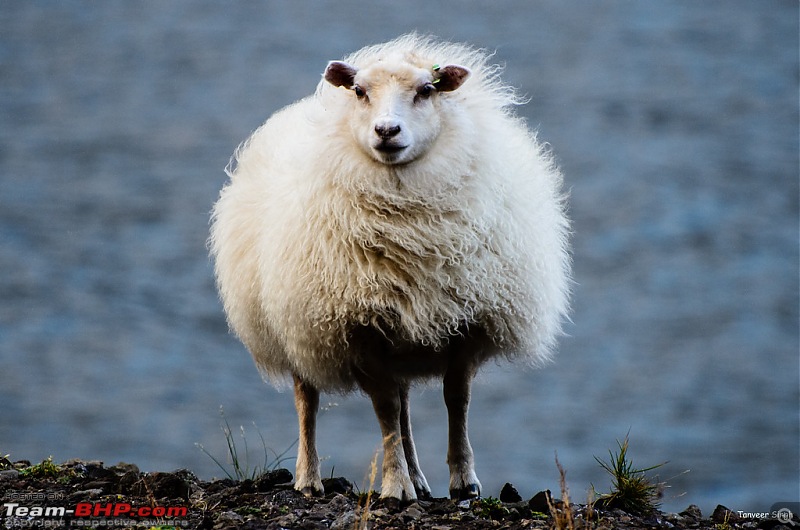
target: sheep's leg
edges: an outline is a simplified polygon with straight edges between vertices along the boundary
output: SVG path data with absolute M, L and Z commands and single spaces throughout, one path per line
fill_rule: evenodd
M 324 491 L 320 475 L 320 468 L 315 439 L 316 419 L 319 403 L 319 391 L 311 385 L 295 375 L 294 380 L 294 386 L 295 404 L 298 415 L 299 427 L 299 436 L 298 453 L 296 464 L 295 489 L 302 492 L 306 497 L 317 496 L 322 496 Z
M 400 422 L 403 447 L 410 478 L 413 484 L 418 498 L 425 499 L 431 499 L 431 491 L 426 479 L 420 468 L 413 438 L 411 426 L 409 400 L 409 385 L 403 384 L 399 388 L 401 405 Z
M 381 498 L 393 498 L 402 501 L 407 501 L 416 499 L 415 487 L 411 480 L 403 446 L 401 422 L 402 401 L 399 385 L 385 381 L 378 381 L 365 374 L 358 377 L 360 386 L 371 399 L 382 432 L 384 456 L 383 455 Z
M 481 486 L 474 469 L 474 455 L 468 437 L 468 412 L 471 383 L 475 373 L 475 368 L 463 360 L 456 354 L 451 361 L 443 382 L 444 398 L 448 413 L 448 423 L 449 427 L 447 460 L 450 470 L 450 479 L 449 488 L 451 498 L 459 500 L 480 497 Z

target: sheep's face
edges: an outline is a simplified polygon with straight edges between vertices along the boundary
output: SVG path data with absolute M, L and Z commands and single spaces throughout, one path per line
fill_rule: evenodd
M 350 123 L 352 134 L 358 145 L 372 158 L 384 164 L 403 164 L 411 162 L 423 155 L 433 144 L 442 130 L 442 121 L 439 110 L 439 98 L 441 93 L 456 90 L 466 79 L 470 73 L 467 68 L 454 65 L 424 69 L 405 63 L 385 61 L 360 70 L 344 62 L 334 61 L 327 66 L 324 77 L 331 85 L 351 89 L 353 101 Z

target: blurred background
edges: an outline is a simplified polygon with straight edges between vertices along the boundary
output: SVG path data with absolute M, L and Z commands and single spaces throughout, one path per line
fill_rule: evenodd
M 798 3 L 794 1 L 422 2 L 220 2 L 179 0 L 124 2 L 55 1 L 3 2 L 0 8 L 0 452 L 14 459 L 76 458 L 134 462 L 147 471 L 189 468 L 204 479 L 224 474 L 195 444 L 225 462 L 220 406 L 240 443 L 238 427 L 245 427 L 253 465 L 263 463 L 259 433 L 279 453 L 297 438 L 292 395 L 263 384 L 246 350 L 228 333 L 206 250 L 209 212 L 226 178 L 223 169 L 236 146 L 274 111 L 313 91 L 328 60 L 412 30 L 495 50 L 507 81 L 531 98 L 519 111 L 554 149 L 571 193 L 575 268 L 574 313 L 555 363 L 535 372 L 490 365 L 475 384 L 470 431 L 485 495 L 497 496 L 504 482 L 512 482 L 526 499 L 542 489 L 558 490 L 557 455 L 566 472 L 574 501 L 584 501 L 590 485 L 607 492 L 611 482 L 595 461 L 630 433 L 630 458 L 641 468 L 668 461 L 657 473 L 668 485 L 663 508 L 676 512 L 695 502 L 708 514 L 718 502 L 734 510 L 765 511 L 774 503 L 799 499 L 798 236 Z M 318 433 L 323 475 L 345 476 L 361 486 L 381 437 L 367 399 L 326 395 Z M 418 388 L 411 406 L 423 468 L 437 496 L 447 495 L 445 412 L 438 386 Z

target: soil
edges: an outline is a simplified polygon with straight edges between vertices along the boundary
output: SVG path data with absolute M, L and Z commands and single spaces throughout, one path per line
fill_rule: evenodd
M 27 461 L 11 462 L 0 457 L 0 497 L 3 503 L 0 524 L 2 528 L 98 527 L 164 529 L 168 528 L 277 530 L 282 529 L 400 529 L 441 530 L 585 528 L 606 529 L 701 529 L 728 530 L 734 528 L 788 529 L 798 523 L 797 518 L 784 524 L 775 519 L 745 520 L 721 505 L 706 518 L 695 505 L 678 514 L 655 511 L 649 514 L 631 514 L 618 509 L 604 510 L 573 504 L 566 511 L 564 503 L 543 491 L 527 501 L 522 499 L 510 483 L 505 486 L 499 496 L 460 502 L 442 498 L 404 503 L 380 500 L 375 493 L 360 493 L 344 477 L 324 480 L 326 495 L 320 498 L 307 498 L 291 488 L 292 474 L 283 468 L 271 471 L 254 480 L 200 480 L 189 471 L 142 473 L 136 465 L 123 463 L 106 467 L 102 462 L 73 460 L 57 465 L 47 461 L 34 467 Z

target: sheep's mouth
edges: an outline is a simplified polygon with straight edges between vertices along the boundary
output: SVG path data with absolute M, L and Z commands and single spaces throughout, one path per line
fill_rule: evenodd
M 404 145 L 400 145 L 384 141 L 383 141 L 373 147 L 375 150 L 386 154 L 396 154 L 406 149 L 408 146 Z

